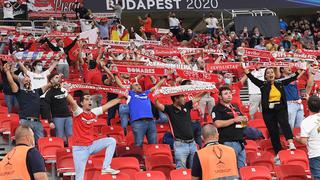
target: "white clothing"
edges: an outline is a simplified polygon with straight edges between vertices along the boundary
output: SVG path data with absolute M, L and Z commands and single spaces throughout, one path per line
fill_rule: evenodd
M 254 84 L 251 82 L 252 81 L 248 79 L 248 85 L 249 95 L 254 94 L 261 94 L 259 87 L 258 87 Z M 252 71 L 251 74 L 258 79 L 265 81 L 264 80 L 264 78 L 265 68 L 260 68 L 260 69 Z
M 3 18 L 6 19 L 6 18 L 10 19 L 14 19 L 13 8 L 12 6 L 8 7 L 8 8 L 4 6 L 3 7 Z
M 210 18 L 211 17 L 207 18 L 206 17 L 205 21 L 207 24 L 207 26 L 205 27 L 210 28 L 216 28 L 214 29 L 218 28 L 218 23 L 219 23 L 217 18 L 214 17 Z
M 309 159 L 310 158 L 320 157 L 320 131 L 319 133 L 320 127 L 320 114 L 314 114 L 316 115 L 312 115 L 304 119 L 301 124 L 301 137 L 308 138 L 307 146 Z
M 172 27 L 178 27 L 180 24 L 180 22 L 178 18 L 169 17 L 169 26 Z

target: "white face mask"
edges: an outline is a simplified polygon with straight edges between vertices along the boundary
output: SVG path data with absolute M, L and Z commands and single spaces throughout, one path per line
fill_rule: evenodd
M 42 72 L 43 68 L 41 65 L 38 65 L 37 64 L 36 69 L 38 72 Z

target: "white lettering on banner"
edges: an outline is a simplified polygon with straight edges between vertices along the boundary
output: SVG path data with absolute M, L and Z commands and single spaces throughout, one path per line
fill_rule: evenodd
M 182 6 L 186 4 L 184 1 L 180 0 L 105 0 L 106 4 L 106 10 L 109 11 L 113 10 L 113 6 L 120 1 L 121 1 L 123 6 L 122 9 L 125 10 L 179 10 L 180 8 L 187 9 L 195 9 L 193 8 L 187 8 Z M 191 0 L 193 2 L 191 2 L 190 6 L 196 6 L 200 9 L 205 8 L 204 6 L 208 6 L 208 4 L 210 5 L 210 1 L 212 1 L 211 5 L 216 5 L 218 0 L 198 0 L 200 2 L 194 2 L 194 0 Z M 216 8 L 211 6 L 207 8 Z M 209 1 L 203 3 L 202 1 Z M 190 0 L 186 0 L 189 2 Z
M 65 2 L 62 0 L 54 0 L 55 9 L 54 9 L 55 11 L 59 9 L 59 10 L 64 11 L 68 11 L 66 12 L 70 11 L 69 12 L 78 7 L 80 6 L 75 4 L 75 3 L 79 1 L 78 0 L 70 2 L 69 0 L 69 2 Z
M 146 9 L 146 7 L 142 1 L 140 0 L 137 7 L 138 11 L 140 9 Z
M 135 10 L 136 8 L 136 2 L 133 0 L 126 0 L 127 10 Z M 131 4 L 133 6 L 130 6 L 130 2 Z
M 155 5 L 155 1 L 153 0 L 147 0 L 147 9 L 150 10 L 152 6 L 153 8 Z
M 164 8 L 163 4 L 164 6 L 163 0 L 158 0 L 157 7 L 157 9 L 161 10 L 165 9 Z

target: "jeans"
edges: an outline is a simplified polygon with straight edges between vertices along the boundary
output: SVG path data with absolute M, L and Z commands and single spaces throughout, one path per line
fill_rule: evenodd
M 87 162 L 88 159 L 90 155 L 95 154 L 102 150 L 106 148 L 105 158 L 103 163 L 103 167 L 101 168 L 105 169 L 109 168 L 115 151 L 116 145 L 116 139 L 112 138 L 107 137 L 109 138 L 104 138 L 97 140 L 93 141 L 92 145 L 86 146 L 74 146 L 72 147 L 73 151 L 73 159 L 75 167 L 76 179 L 77 180 L 83 180 L 84 178 L 85 169 Z
M 43 127 L 40 121 L 32 121 L 24 119 L 20 119 L 20 125 L 24 125 L 29 126 L 32 130 L 34 134 L 35 142 L 36 146 L 39 138 L 44 136 Z
M 120 104 L 119 109 L 119 113 L 121 124 L 122 127 L 125 128 L 128 126 L 129 116 L 129 108 L 128 104 Z
M 320 157 L 314 157 L 316 158 L 311 158 L 309 159 L 309 163 L 311 174 L 314 179 L 315 180 L 320 180 Z
M 8 113 L 12 113 L 12 111 L 13 107 L 17 108 L 19 107 L 17 99 L 14 95 L 5 95 L 5 102 L 8 109 Z
M 209 33 L 212 37 L 215 32 L 215 28 L 207 28 L 208 35 Z
M 196 143 L 197 143 L 199 147 L 202 147 L 201 130 L 202 131 L 201 125 L 199 121 L 192 121 L 192 125 L 194 138 Z
M 66 137 L 72 136 L 72 117 L 54 117 L 53 119 L 54 125 L 55 123 L 55 128 L 56 136 L 61 138 Z
M 249 113 L 251 117 L 251 119 L 254 119 L 254 115 L 258 110 L 259 108 L 261 111 L 261 95 L 259 94 L 250 94 L 249 97 L 250 108 L 249 109 Z
M 158 112 L 159 114 L 159 118 L 156 122 L 157 124 L 161 124 L 168 123 L 169 119 L 167 115 L 159 110 Z
M 185 143 L 178 141 L 174 141 L 174 152 L 176 165 L 176 169 L 186 169 L 191 168 L 193 163 L 193 159 L 194 155 L 197 150 L 196 144 L 195 142 L 189 143 Z
M 145 135 L 147 136 L 148 144 L 156 144 L 157 142 L 157 133 L 155 120 L 144 121 L 142 120 L 134 121 L 131 124 L 133 130 L 134 136 L 135 146 L 142 146 L 143 144 L 144 137 Z
M 244 147 L 245 146 L 240 144 L 242 143 L 236 142 L 224 142 L 224 145 L 231 147 L 234 149 L 237 157 L 237 163 L 238 169 L 242 168 L 242 167 L 246 166 L 246 155 Z
M 300 127 L 301 123 L 304 118 L 304 113 L 303 109 L 302 104 L 294 103 L 290 103 L 287 105 L 288 109 L 288 118 L 291 129 L 295 128 L 296 127 Z
M 63 74 L 64 78 L 68 79 L 69 77 L 69 65 L 67 64 L 58 64 L 57 67 L 57 71 L 59 74 Z
M 214 98 L 209 95 L 211 94 L 207 94 L 205 95 L 200 99 L 199 103 L 201 115 L 202 118 L 204 118 L 205 114 L 206 106 L 208 110 L 208 114 L 211 115 L 213 107 L 214 107 L 215 103 L 215 102 Z
M 92 100 L 92 108 L 95 108 L 101 106 L 102 95 L 100 94 L 95 94 L 91 96 Z

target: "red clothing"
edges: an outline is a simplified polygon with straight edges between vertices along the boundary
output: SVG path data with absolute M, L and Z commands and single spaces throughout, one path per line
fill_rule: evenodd
M 240 97 L 240 90 L 241 90 L 243 86 L 241 82 L 240 81 L 236 83 L 231 85 L 230 87 L 232 91 L 233 97 L 231 104 L 232 102 L 232 104 L 236 104 L 239 108 L 243 105 L 242 104 Z
M 149 17 L 147 17 L 145 21 L 144 25 L 143 25 L 146 32 L 150 32 L 152 28 L 152 19 Z
M 82 65 L 84 74 L 85 82 L 91 84 L 99 85 L 103 85 L 102 77 L 102 73 L 101 72 L 97 67 L 94 69 L 88 70 L 88 65 L 85 63 Z M 90 89 L 90 94 L 97 94 L 98 92 L 99 91 L 91 90 Z
M 97 122 L 97 117 L 103 113 L 102 108 L 100 107 L 92 109 L 90 112 L 84 112 L 82 108 L 78 107 L 74 113 L 73 120 L 73 130 L 74 146 L 87 146 L 91 145 L 94 140 L 94 123 Z

